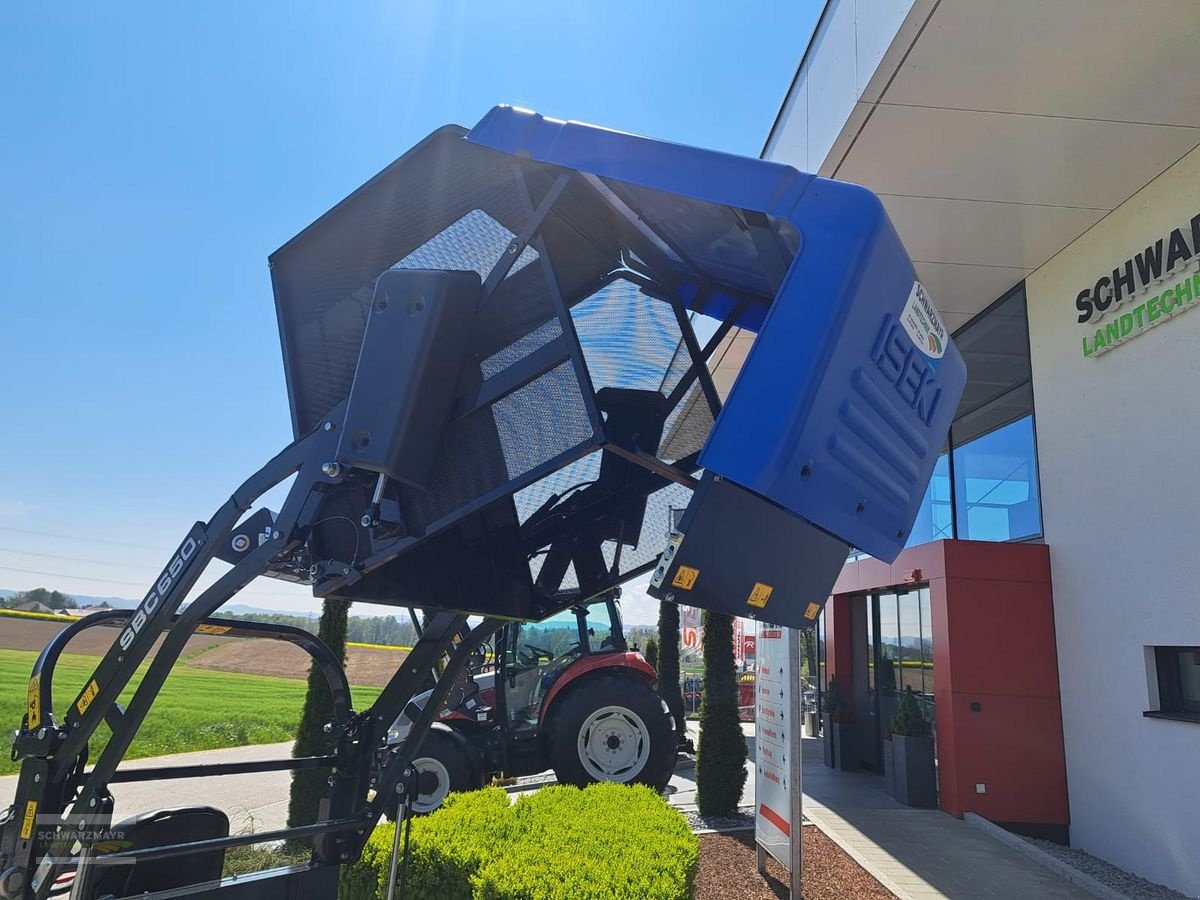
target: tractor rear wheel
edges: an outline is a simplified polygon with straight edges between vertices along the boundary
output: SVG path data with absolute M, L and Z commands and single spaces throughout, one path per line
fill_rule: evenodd
M 439 808 L 451 792 L 474 790 L 482 787 L 482 780 L 472 757 L 469 745 L 464 738 L 446 726 L 437 723 L 432 725 L 413 762 L 418 774 L 418 795 L 411 806 L 415 814 L 427 814 Z M 385 815 L 394 822 L 396 818 L 398 803 L 393 797 L 385 807 Z
M 601 675 L 582 682 L 555 703 L 548 726 L 549 761 L 560 783 L 582 786 L 599 781 L 646 784 L 660 791 L 664 789 L 673 771 L 676 757 L 676 741 L 672 720 L 659 696 L 648 686 L 623 675 Z

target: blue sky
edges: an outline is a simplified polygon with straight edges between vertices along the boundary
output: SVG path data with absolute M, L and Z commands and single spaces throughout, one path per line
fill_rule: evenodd
M 784 3 L 527 3 L 115 3 L 6 8 L 0 14 L 0 82 L 6 86 L 0 113 L 0 397 L 0 588 L 47 586 L 74 593 L 139 597 L 193 521 L 207 518 L 238 484 L 291 438 L 266 256 L 427 133 L 448 122 L 470 126 L 497 102 L 652 136 L 757 156 L 817 19 L 819 0 Z M 307 592 L 261 578 L 235 601 L 289 609 L 316 608 Z

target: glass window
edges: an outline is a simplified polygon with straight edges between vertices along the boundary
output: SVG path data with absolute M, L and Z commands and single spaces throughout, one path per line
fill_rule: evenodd
M 1031 382 L 1027 312 L 1023 283 L 984 314 L 956 332 L 953 337 L 967 367 L 968 378 L 955 418 L 960 419 L 991 404 L 1017 387 Z
M 872 599 L 869 595 L 863 598 L 867 605 L 866 628 L 866 648 L 868 694 L 874 694 L 876 687 L 876 669 L 874 649 L 875 645 L 874 637 L 875 617 L 871 608 Z
M 933 635 L 933 630 L 929 588 L 921 588 L 919 592 L 919 597 L 921 621 L 921 641 L 922 663 L 924 690 L 926 694 L 932 696 L 934 692 Z
M 936 463 L 930 483 L 923 498 L 915 521 L 905 546 L 911 546 L 954 537 L 951 507 L 951 486 L 949 458 L 947 453 L 943 453 Z
M 515 652 L 515 664 L 520 667 L 532 667 L 566 655 L 580 652 L 578 618 L 573 610 L 567 610 L 536 624 L 523 624 L 519 626 L 519 635 L 512 645 Z
M 827 687 L 826 642 L 826 614 L 823 610 L 817 620 L 817 662 L 819 673 L 818 680 L 820 690 L 823 694 Z
M 614 643 L 613 626 L 609 613 L 609 609 L 606 603 L 601 602 L 590 605 L 587 610 L 586 625 L 589 648 L 593 653 L 619 649 Z
M 898 595 L 899 653 L 897 688 L 901 692 L 910 686 L 918 695 L 924 693 L 922 678 L 922 662 L 919 600 L 917 591 L 909 591 Z
M 954 449 L 953 458 L 957 536 L 965 539 L 1005 541 L 1035 536 L 1041 533 L 1040 509 L 1032 416 L 1027 416 Z
M 897 610 L 897 598 L 893 592 L 879 595 L 879 643 L 880 647 L 878 681 L 880 692 L 884 694 L 896 691 L 900 682 L 899 669 L 901 660 L 900 651 L 900 634 Z
M 1167 646 L 1154 648 L 1159 688 L 1159 713 L 1182 716 L 1194 720 L 1200 720 L 1200 647 Z

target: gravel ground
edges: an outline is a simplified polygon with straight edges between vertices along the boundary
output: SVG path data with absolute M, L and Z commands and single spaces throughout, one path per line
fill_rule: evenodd
M 1090 876 L 1110 888 L 1130 898 L 1141 900 L 1188 900 L 1187 895 L 1129 873 L 1108 862 L 1095 857 L 1082 850 L 1070 848 L 1050 841 L 1024 837 L 1025 840 L 1061 861 Z
M 753 833 L 742 831 L 728 834 L 705 834 L 700 836 L 700 864 L 696 881 L 695 900 L 774 900 L 787 896 L 787 871 L 772 859 L 767 860 L 768 877 L 764 879 L 757 875 Z M 804 865 L 802 874 L 804 900 L 892 900 L 893 896 L 872 877 L 815 827 L 804 827 L 803 832 Z
M 755 828 L 755 821 L 752 804 L 740 808 L 734 816 L 703 816 L 694 810 L 681 810 L 693 831 L 700 832 L 742 830 Z

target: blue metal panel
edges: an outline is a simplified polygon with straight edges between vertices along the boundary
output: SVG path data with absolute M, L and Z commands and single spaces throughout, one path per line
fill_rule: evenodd
M 798 232 L 797 250 L 761 327 L 757 310 L 738 324 L 760 332 L 700 459 L 706 469 L 730 479 L 876 557 L 891 561 L 902 549 L 942 447 L 965 380 L 965 365 L 922 288 L 916 284 L 913 267 L 876 196 L 861 187 L 816 178 L 779 164 L 666 143 L 571 122 L 554 120 L 509 107 L 496 107 L 468 134 L 467 140 L 521 157 L 584 172 L 613 186 L 628 185 L 714 204 L 728 216 L 729 240 L 720 247 L 725 261 L 718 280 L 730 288 L 758 294 L 767 283 L 762 261 L 737 240 L 745 227 L 734 211 L 756 211 L 792 224 Z M 641 216 L 646 226 L 668 236 L 680 216 L 655 216 L 655 203 Z M 707 300 L 728 305 L 728 297 Z
M 967 376 L 964 363 L 916 279 L 913 268 L 877 197 L 860 187 L 817 178 L 792 216 L 805 238 L 700 459 L 707 469 L 729 478 L 880 559 L 891 561 L 902 549 L 946 436 Z
M 558 120 L 509 106 L 496 106 L 465 136 L 468 141 L 510 154 L 631 184 L 718 204 L 786 217 L 794 208 L 813 177 L 781 164 L 656 140 L 581 123 Z

